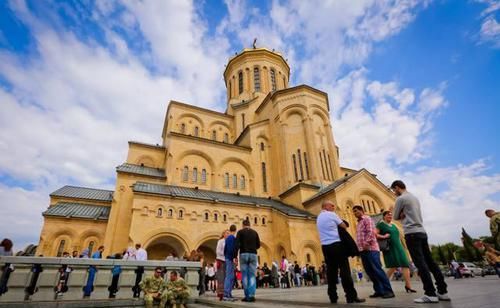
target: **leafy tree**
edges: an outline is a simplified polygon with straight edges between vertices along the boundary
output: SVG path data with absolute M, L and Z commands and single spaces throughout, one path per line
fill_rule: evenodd
M 439 259 L 443 265 L 444 265 L 448 264 L 448 260 L 447 257 L 446 257 L 442 247 L 439 244 L 437 250 Z

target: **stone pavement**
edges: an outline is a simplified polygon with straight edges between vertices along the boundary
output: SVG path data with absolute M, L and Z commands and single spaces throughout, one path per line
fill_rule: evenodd
M 423 294 L 421 281 L 413 281 L 413 287 L 418 293 L 405 293 L 404 284 L 400 281 L 391 282 L 397 298 L 389 299 L 371 299 L 367 297 L 374 292 L 370 282 L 356 283 L 356 288 L 360 297 L 366 298 L 368 302 L 361 304 L 346 304 L 341 286 L 338 306 L 353 307 L 424 307 L 447 308 L 495 308 L 500 307 L 500 280 L 497 275 L 455 280 L 449 277 L 447 281 L 452 302 L 441 302 L 437 304 L 413 304 L 413 299 Z M 221 302 L 211 293 L 203 296 L 196 300 L 196 304 L 189 305 L 196 308 L 209 306 L 235 308 L 253 307 L 257 308 L 270 307 L 331 307 L 336 305 L 329 304 L 326 285 L 317 287 L 306 287 L 286 289 L 257 289 L 256 303 L 245 303 L 240 301 L 231 303 L 227 302 Z M 243 298 L 242 290 L 234 290 L 233 295 L 238 298 Z

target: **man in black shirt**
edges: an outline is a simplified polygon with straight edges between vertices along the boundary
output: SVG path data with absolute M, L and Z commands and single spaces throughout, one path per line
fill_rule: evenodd
M 256 280 L 256 275 L 255 277 L 257 262 L 257 251 L 260 247 L 260 240 L 257 232 L 250 228 L 250 220 L 243 220 L 243 229 L 239 230 L 236 237 L 237 245 L 240 255 L 240 267 L 242 274 L 242 280 L 245 297 L 242 301 L 247 302 L 255 302 Z

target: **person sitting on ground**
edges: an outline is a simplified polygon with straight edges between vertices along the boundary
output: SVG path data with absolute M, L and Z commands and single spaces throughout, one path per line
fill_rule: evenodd
M 154 299 L 161 300 L 160 307 L 165 307 L 165 303 L 162 295 L 164 288 L 164 281 L 162 277 L 162 267 L 156 267 L 154 273 L 152 277 L 148 277 L 139 283 L 139 286 L 144 293 L 144 299 L 146 308 L 153 307 Z
M 165 307 L 164 303 L 168 305 L 166 307 L 175 306 L 178 304 L 182 305 L 186 308 L 187 307 L 186 303 L 190 295 L 189 288 L 185 281 L 181 277 L 180 278 L 175 270 L 170 273 L 170 280 L 164 284 L 164 290 L 161 297 L 162 301 L 159 307 Z

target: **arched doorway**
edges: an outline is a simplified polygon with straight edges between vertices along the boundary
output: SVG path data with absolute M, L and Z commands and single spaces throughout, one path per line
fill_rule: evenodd
M 218 239 L 209 239 L 201 243 L 197 249 L 201 250 L 203 252 L 205 261 L 208 263 L 206 264 L 214 263 L 216 258 L 216 248 Z
M 165 260 L 167 256 L 171 253 L 175 257 L 182 258 L 186 252 L 183 244 L 180 240 L 176 238 L 171 236 L 165 235 L 152 240 L 149 244 L 148 242 L 146 249 L 148 253 L 148 260 Z

